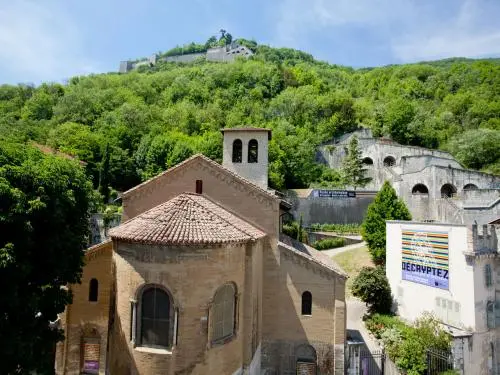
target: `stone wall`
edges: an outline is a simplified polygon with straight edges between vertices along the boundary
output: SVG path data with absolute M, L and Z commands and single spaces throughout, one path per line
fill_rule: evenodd
M 99 346 L 99 375 L 106 375 L 106 360 L 108 336 L 108 326 L 113 289 L 112 270 L 112 244 L 108 242 L 87 250 L 81 283 L 69 286 L 73 293 L 73 303 L 67 306 L 65 312 L 60 315 L 61 328 L 64 330 L 65 340 L 57 344 L 55 368 L 58 375 L 78 375 L 82 373 L 83 363 L 83 352 L 82 347 L 84 339 L 88 338 L 94 340 Z M 89 292 L 90 280 L 95 278 L 98 282 L 98 297 L 96 302 L 89 301 Z
M 192 53 L 190 54 L 180 55 L 163 57 L 159 58 L 158 61 L 173 62 L 182 62 L 184 63 L 196 61 L 196 60 L 205 58 L 206 54 L 204 53 Z
M 324 361 L 329 361 L 330 367 L 335 369 L 335 374 L 344 374 L 344 351 L 346 319 L 345 312 L 345 279 L 332 271 L 327 271 L 322 267 L 310 263 L 285 249 L 279 248 L 264 252 L 264 282 L 262 348 L 262 367 L 263 373 L 272 374 L 291 374 L 296 372 L 297 348 L 307 345 L 311 345 L 315 348 L 318 366 Z M 312 310 L 311 315 L 302 315 L 301 307 L 302 295 L 306 290 L 312 294 Z
M 373 202 L 376 192 L 369 192 L 365 191 L 355 192 L 357 197 L 353 198 L 344 197 L 340 198 L 322 197 L 314 197 L 313 191 L 307 196 L 299 196 L 292 190 L 287 193 L 287 198 L 292 204 L 292 214 L 297 221 L 302 216 L 303 226 L 309 226 L 316 223 L 330 223 L 339 224 L 360 223 L 363 221 L 367 208 Z

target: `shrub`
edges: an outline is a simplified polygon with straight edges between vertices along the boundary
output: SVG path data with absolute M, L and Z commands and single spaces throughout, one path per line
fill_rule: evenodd
M 344 246 L 345 244 L 345 240 L 344 238 L 340 238 L 336 237 L 338 238 L 328 238 L 316 241 L 312 244 L 312 247 L 316 248 L 318 250 L 322 250 L 335 248 Z
M 297 239 L 302 242 L 307 242 L 307 233 L 302 227 L 300 231 L 300 236 L 298 236 L 299 230 L 299 224 L 296 222 L 292 222 L 288 224 L 284 224 L 282 229 L 282 233 L 294 239 Z
M 450 347 L 451 339 L 450 335 L 441 329 L 439 323 L 432 315 L 426 314 L 416 320 L 415 324 L 411 325 L 406 324 L 397 317 L 391 315 L 373 314 L 367 318 L 365 322 L 367 329 L 371 331 L 377 338 L 381 339 L 389 356 L 403 372 L 409 375 L 417 375 L 424 374 L 427 369 L 427 352 L 430 350 L 449 351 Z M 456 373 L 452 371 L 446 373 L 451 375 Z
M 363 267 L 358 275 L 353 281 L 352 290 L 353 295 L 359 298 L 368 305 L 368 309 L 370 313 L 391 313 L 392 299 L 390 287 L 385 273 L 385 269 L 381 267 Z
M 326 223 L 322 224 L 316 223 L 311 225 L 311 229 L 318 231 L 330 232 L 334 232 L 340 234 L 360 234 L 361 228 L 360 224 L 355 223 L 349 224 L 330 224 Z

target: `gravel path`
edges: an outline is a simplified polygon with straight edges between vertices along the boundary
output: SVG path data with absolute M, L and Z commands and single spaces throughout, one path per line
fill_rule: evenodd
M 362 242 L 354 244 L 353 244 L 342 247 L 332 249 L 328 250 L 324 250 L 321 252 L 329 256 L 334 256 L 340 253 L 351 250 L 366 246 L 366 242 Z

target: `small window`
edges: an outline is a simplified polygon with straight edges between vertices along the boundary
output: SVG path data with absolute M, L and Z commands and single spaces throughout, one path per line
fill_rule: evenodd
M 89 289 L 89 301 L 93 302 L 97 302 L 98 300 L 98 280 L 94 278 L 90 280 Z
M 486 264 L 484 269 L 485 279 L 485 283 L 486 287 L 491 287 L 492 285 L 492 275 L 491 266 L 490 264 Z
M 387 156 L 383 161 L 383 165 L 386 167 L 392 167 L 396 165 L 396 161 L 394 157 L 391 156 Z
M 201 180 L 196 180 L 196 193 L 198 194 L 202 194 L 203 192 L 203 181 Z
M 309 291 L 305 291 L 302 295 L 302 315 L 312 315 L 312 295 Z
M 235 331 L 235 313 L 236 295 L 234 286 L 231 284 L 226 284 L 217 290 L 214 297 L 214 301 L 212 309 L 212 316 L 211 320 L 212 332 L 212 342 L 220 342 L 233 336 Z
M 240 139 L 236 139 L 233 143 L 232 156 L 232 162 L 235 163 L 241 163 L 242 161 L 242 142 Z
M 251 139 L 249 142 L 248 149 L 248 163 L 257 163 L 258 161 L 258 143 L 255 139 Z
M 420 184 L 416 184 L 412 189 L 412 195 L 428 195 L 429 193 L 427 186 L 419 183 Z
M 441 193 L 441 198 L 452 198 L 456 195 L 457 191 L 456 187 L 454 185 L 450 184 L 447 183 L 442 186 L 440 191 Z
M 478 190 L 478 187 L 474 184 L 468 184 L 464 186 L 463 190 L 466 191 L 474 190 Z
M 487 304 L 487 327 L 490 328 L 495 328 L 495 307 L 494 302 L 490 301 L 488 301 Z
M 362 159 L 362 164 L 367 165 L 371 165 L 369 166 L 373 165 L 373 161 L 370 157 L 366 157 Z

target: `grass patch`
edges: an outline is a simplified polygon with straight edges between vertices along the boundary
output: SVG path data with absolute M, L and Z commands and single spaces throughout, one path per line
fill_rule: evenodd
M 371 257 L 366 246 L 346 251 L 336 255 L 331 258 L 344 269 L 343 270 L 348 273 L 349 277 L 347 281 L 347 285 L 346 296 L 352 296 L 351 289 L 354 278 L 357 276 L 363 267 L 373 267 L 374 265 L 371 259 Z

